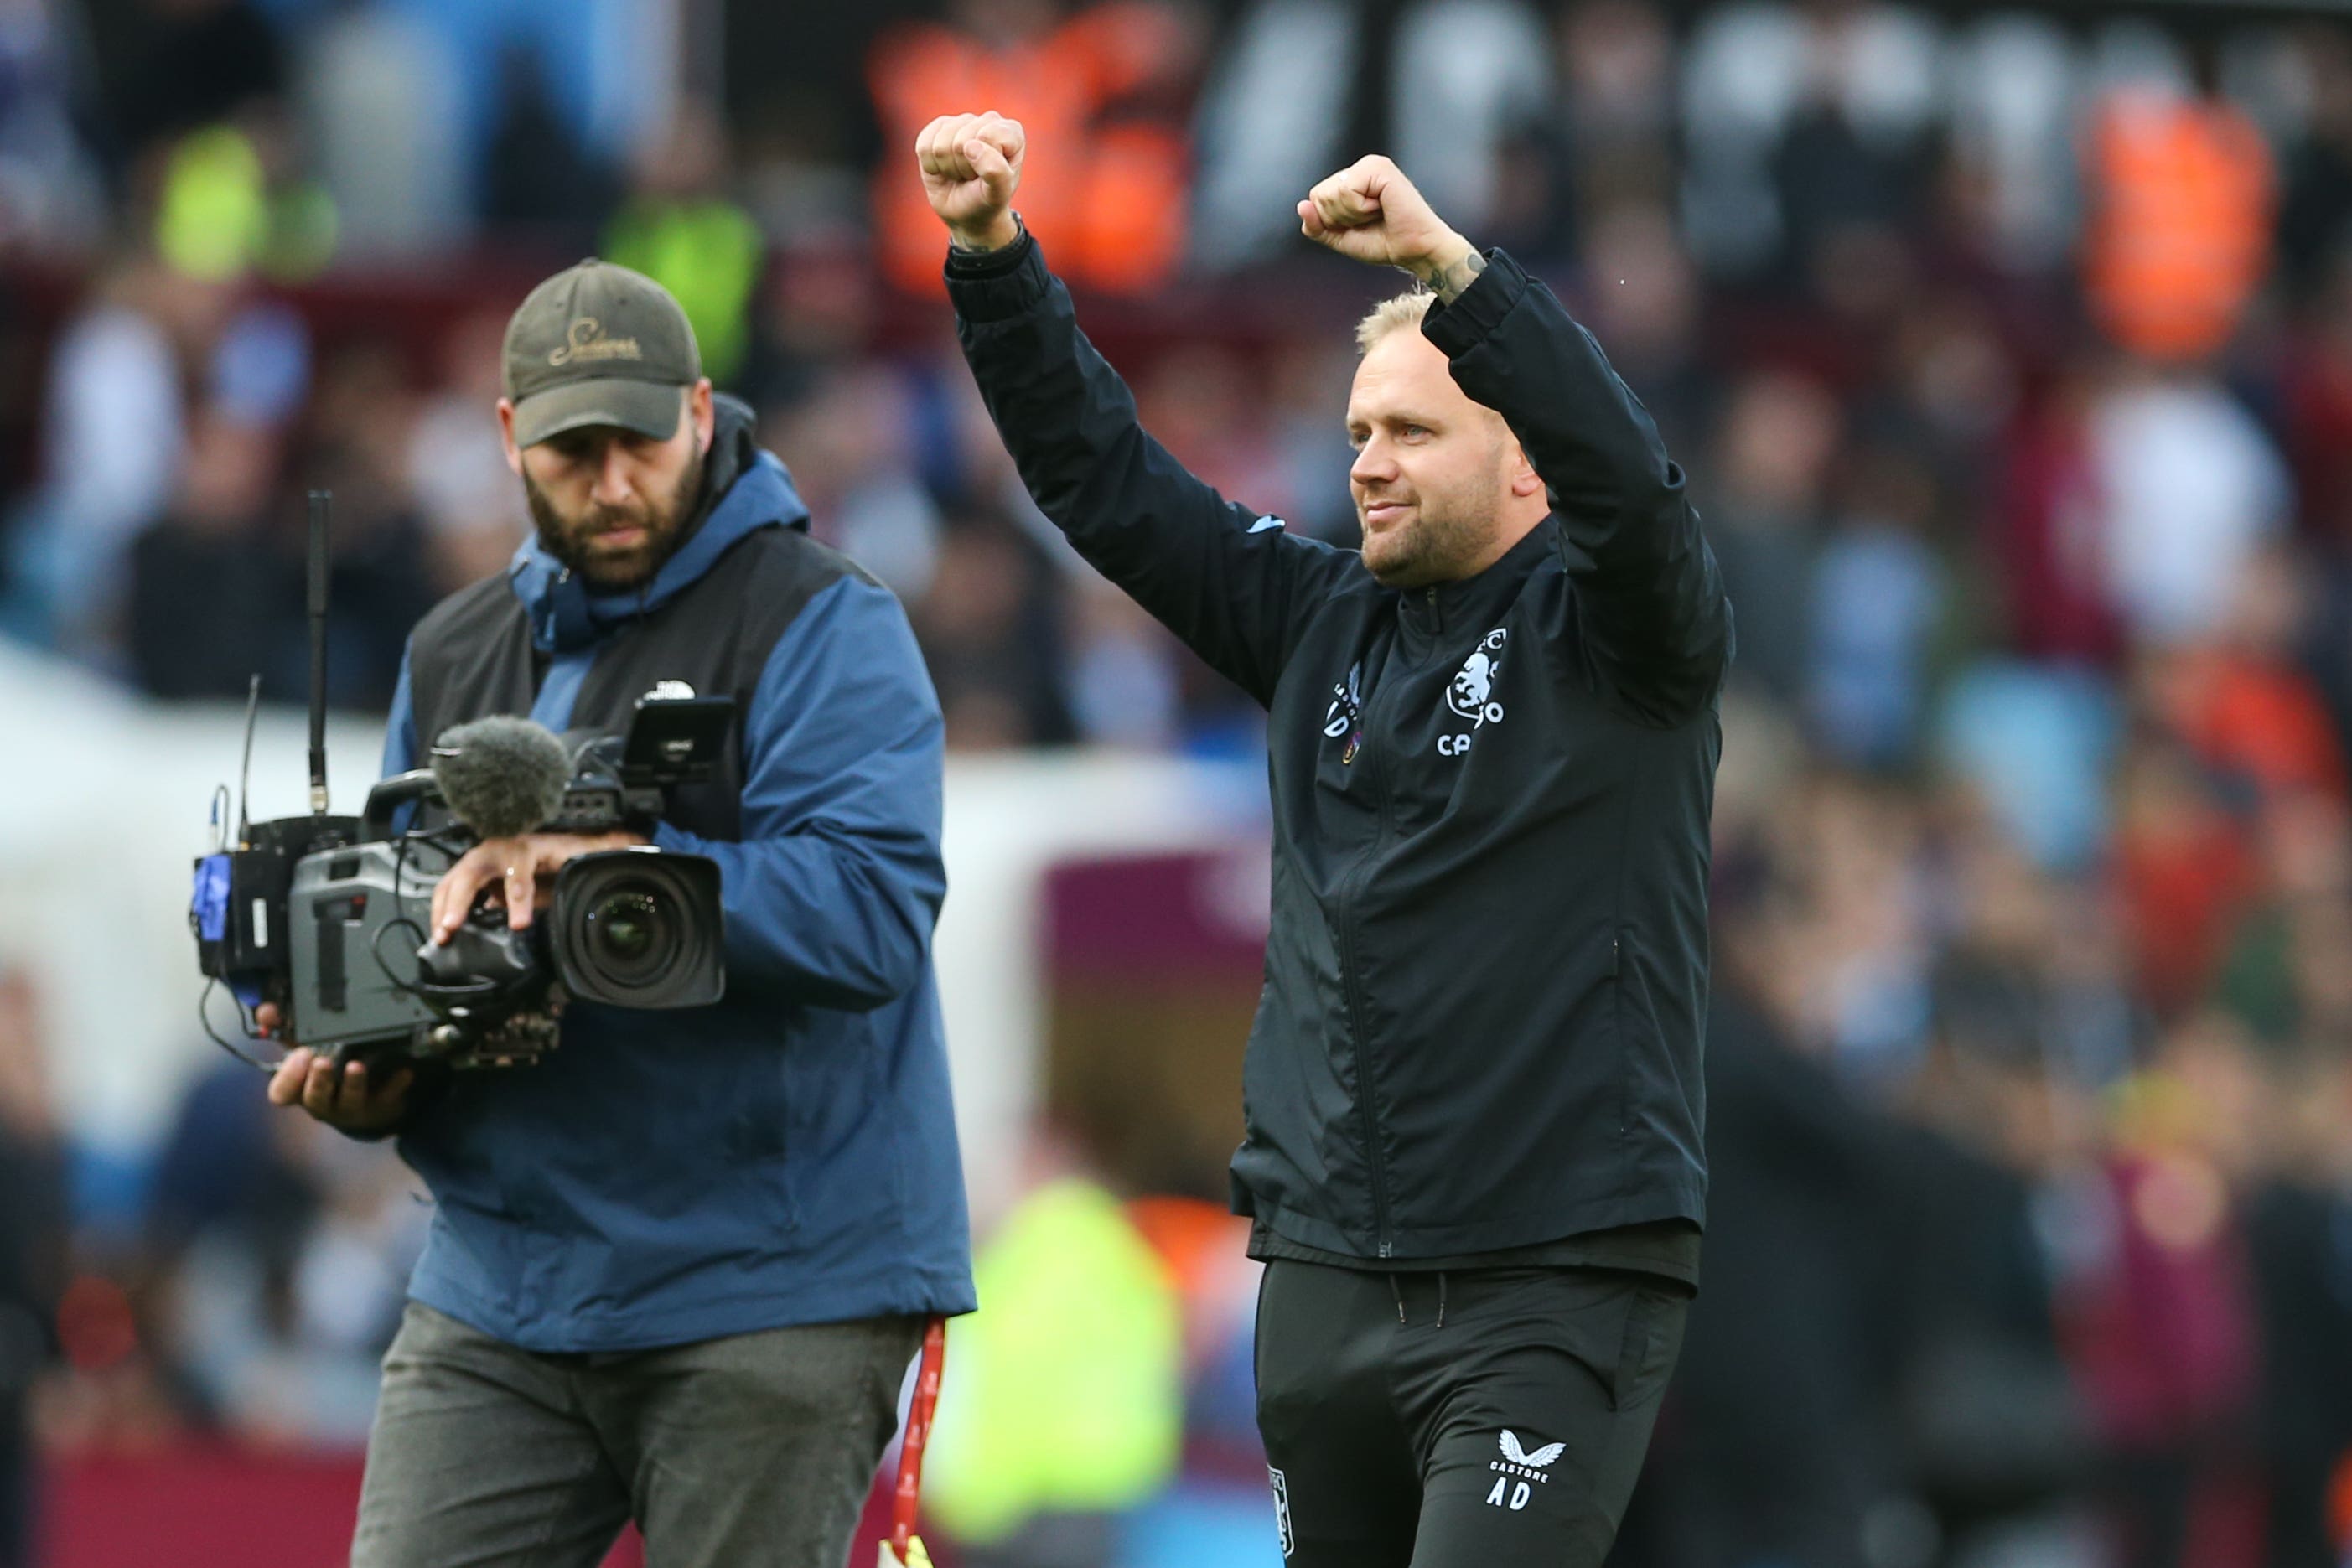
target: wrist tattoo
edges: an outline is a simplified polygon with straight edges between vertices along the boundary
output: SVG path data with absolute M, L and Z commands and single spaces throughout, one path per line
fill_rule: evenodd
M 993 254 L 1014 246 L 1026 232 L 1025 224 L 1016 210 L 1010 213 L 1013 227 L 1013 238 L 1003 246 L 993 246 L 977 243 L 968 243 L 960 235 L 950 229 L 950 243 L 951 250 L 971 256 L 982 256 Z
M 1452 264 L 1423 274 L 1423 281 L 1432 288 L 1442 304 L 1451 305 L 1486 268 L 1486 261 L 1483 255 L 1474 249 Z

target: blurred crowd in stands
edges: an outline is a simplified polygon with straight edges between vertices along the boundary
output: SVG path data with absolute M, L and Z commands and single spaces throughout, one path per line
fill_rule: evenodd
M 960 0 L 869 29 L 853 134 L 682 100 L 621 153 L 602 155 L 516 54 L 456 178 L 415 177 L 437 249 L 421 256 L 367 200 L 383 175 L 352 40 L 401 7 L 148 0 L 127 54 L 94 61 L 68 0 L 0 5 L 0 630 L 168 700 L 301 692 L 300 494 L 336 493 L 334 699 L 381 706 L 409 625 L 442 591 L 500 567 L 526 523 L 490 418 L 504 315 L 531 279 L 589 246 L 663 277 L 690 309 L 713 377 L 753 403 L 828 538 L 885 578 L 913 612 L 960 751 L 1088 743 L 1248 758 L 1262 743 L 1251 710 L 1072 558 L 1025 501 L 958 362 L 905 145 L 934 112 L 988 106 L 1025 120 L 1034 149 L 1021 204 L 1162 442 L 1231 495 L 1335 542 L 1353 538 L 1340 421 L 1364 280 L 1290 242 L 1295 195 L 1358 152 L 1391 151 L 1458 228 L 1527 259 L 1590 324 L 1686 467 L 1739 620 L 1717 827 L 1717 987 L 1706 1287 L 1621 1557 L 1665 1568 L 2257 1568 L 2352 1563 L 2352 24 L 2210 7 L 1919 10 L 1847 0 L 1163 4 Z M 255 1083 L 227 1070 L 194 1088 L 135 1228 L 77 1239 L 79 1278 L 47 1261 L 63 1218 L 22 1224 L 26 1301 L 55 1274 L 66 1363 L 42 1409 L 54 1442 L 215 1424 L 259 1438 L 356 1440 L 422 1213 L 384 1156 L 263 1112 Z M 1185 1316 L 1099 1350 L 1246 1448 L 1246 1286 L 1185 1252 Z M 38 1093 L 0 1084 L 0 1148 L 46 1169 Z M 1046 1188 L 1061 1221 L 1166 1244 L 1171 1228 Z M 1113 1486 L 1059 1510 L 1100 1517 L 1126 1505 Z M 34 1026 L 0 991 L 0 1047 Z

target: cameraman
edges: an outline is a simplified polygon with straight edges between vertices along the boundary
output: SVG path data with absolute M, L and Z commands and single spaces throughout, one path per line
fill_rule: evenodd
M 1129 391 L 1078 330 L 1071 300 L 1010 206 L 1028 144 L 1021 125 L 993 114 L 941 117 L 917 143 L 923 188 L 948 231 L 947 282 L 969 366 L 1032 497 L 1088 560 L 1267 709 L 1275 866 L 1264 992 L 1244 1066 L 1244 1140 L 1232 1164 L 1233 1193 L 1265 1268 L 1257 1323 L 1257 1397 L 1285 1556 L 1302 1568 L 1467 1568 L 1504 1563 L 1597 1568 L 1608 1553 L 1645 1450 L 1697 1278 L 1705 1189 L 1701 1074 L 1709 813 L 1720 737 L 1715 695 L 1732 651 L 1731 612 L 1678 469 L 1589 334 L 1505 253 L 1475 250 L 1385 158 L 1367 158 L 1318 184 L 1297 206 L 1303 233 L 1344 256 L 1411 271 L 1425 287 L 1385 301 L 1362 321 L 1347 423 L 1363 549 L 1349 552 L 1290 535 L 1278 518 L 1223 499 L 1142 432 Z
M 942 720 L 898 602 L 857 566 L 807 537 L 808 514 L 781 462 L 754 445 L 751 411 L 712 392 L 681 307 L 650 278 L 590 259 L 539 285 L 509 323 L 499 423 L 537 531 L 504 572 L 450 596 L 415 629 L 395 696 L 384 768 L 404 771 L 448 726 L 495 714 L 525 714 L 553 730 L 624 727 L 641 695 L 732 695 L 741 730 L 719 779 L 677 790 L 651 842 L 713 858 L 722 869 L 729 991 L 719 1006 L 658 1013 L 572 1004 L 556 1050 L 531 1068 L 436 1074 L 405 1066 L 379 1082 L 298 1047 L 274 1074 L 268 1095 L 360 1137 L 393 1134 L 437 1203 L 401 1328 L 386 1357 L 352 1553 L 356 1568 L 488 1563 L 594 1565 L 634 1517 L 656 1563 L 839 1568 L 895 1418 L 895 1399 L 927 1314 L 972 1310 L 966 1215 L 929 942 L 941 897 Z M 433 939 L 445 940 L 487 894 L 521 927 L 570 858 L 642 838 L 531 833 L 469 850 L 436 891 Z

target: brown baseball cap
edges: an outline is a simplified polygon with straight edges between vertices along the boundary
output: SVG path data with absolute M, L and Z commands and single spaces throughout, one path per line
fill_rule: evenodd
M 689 321 L 675 298 L 656 280 L 628 268 L 590 257 L 549 278 L 531 290 L 509 320 L 504 340 L 503 390 L 515 405 L 515 440 L 526 448 L 571 430 L 594 425 L 616 425 L 655 439 L 666 439 L 678 429 L 684 391 L 702 377 L 698 350 Z

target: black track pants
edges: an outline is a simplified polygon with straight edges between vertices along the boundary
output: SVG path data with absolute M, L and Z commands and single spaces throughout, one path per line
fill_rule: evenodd
M 1286 1560 L 1297 1568 L 1600 1568 L 1633 1488 L 1680 1342 L 1688 1300 L 1674 1284 L 1643 1275 L 1565 1267 L 1394 1275 L 1277 1260 L 1265 1272 L 1256 1332 L 1257 1407 Z

